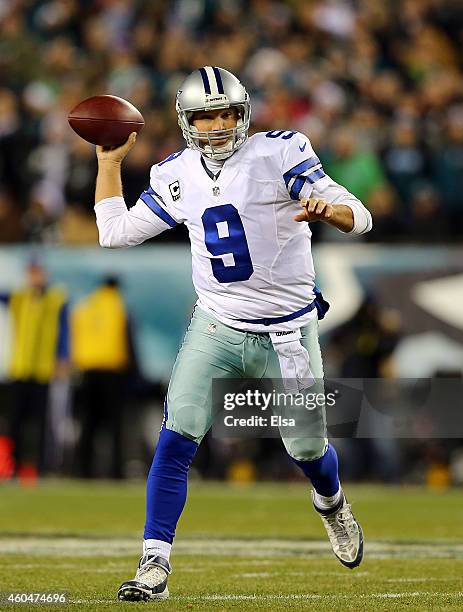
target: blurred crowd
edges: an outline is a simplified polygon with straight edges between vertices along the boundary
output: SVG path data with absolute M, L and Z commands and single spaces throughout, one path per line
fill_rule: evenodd
M 125 200 L 132 205 L 147 183 L 151 165 L 184 146 L 174 107 L 174 94 L 184 76 L 200 66 L 213 64 L 230 70 L 240 76 L 252 96 L 252 130 L 297 129 L 308 134 L 328 173 L 359 197 L 374 215 L 375 227 L 365 240 L 437 242 L 459 239 L 463 228 L 463 68 L 460 49 L 463 42 L 463 3 L 459 0 L 155 0 L 0 0 L 0 242 L 30 241 L 73 244 L 97 241 L 92 209 L 96 168 L 93 147 L 74 135 L 67 124 L 67 112 L 86 96 L 109 93 L 129 99 L 144 114 L 146 125 L 124 167 Z M 185 240 L 182 231 L 169 233 L 169 240 Z

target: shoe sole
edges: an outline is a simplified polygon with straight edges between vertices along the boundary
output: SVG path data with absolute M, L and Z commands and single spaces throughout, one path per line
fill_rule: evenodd
M 150 591 L 146 590 L 146 591 L 138 587 L 132 586 L 128 586 L 119 590 L 118 595 L 118 599 L 121 601 L 131 601 L 133 602 L 146 601 L 158 599 L 165 599 L 169 598 L 169 592 L 167 588 L 161 593 L 152 594 Z

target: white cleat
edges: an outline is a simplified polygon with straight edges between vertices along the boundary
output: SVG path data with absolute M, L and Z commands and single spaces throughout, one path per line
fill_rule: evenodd
M 134 579 L 123 583 L 120 587 L 118 593 L 118 599 L 125 601 L 145 601 L 159 599 L 167 599 L 169 595 L 167 584 L 168 576 L 171 572 L 171 568 L 169 562 L 162 557 L 151 554 L 147 551 L 140 560 L 138 568 Z
M 334 554 L 342 564 L 351 569 L 355 568 L 361 563 L 363 556 L 363 531 L 353 515 L 350 504 L 348 504 L 343 492 L 341 493 L 342 497 L 335 508 L 327 510 L 318 508 L 315 504 L 314 497 L 314 493 L 312 490 L 312 499 L 315 509 L 320 515 L 327 532 Z

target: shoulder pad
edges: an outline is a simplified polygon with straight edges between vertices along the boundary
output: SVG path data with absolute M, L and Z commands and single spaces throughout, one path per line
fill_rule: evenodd
M 272 130 L 267 132 L 260 132 L 253 135 L 251 139 L 257 151 L 263 151 L 263 155 L 270 156 L 278 152 L 281 153 L 289 146 L 293 137 L 300 136 L 305 139 L 307 138 L 299 132 L 290 130 Z
M 187 149 L 188 148 L 184 148 L 171 154 L 163 160 L 157 163 L 156 166 L 159 168 L 163 167 L 164 165 L 169 163 L 181 156 Z
M 163 160 L 152 166 L 150 172 L 150 176 L 152 180 L 160 180 L 166 182 L 172 181 L 180 175 L 185 173 L 185 168 L 182 169 L 186 160 L 191 152 L 188 148 L 184 148 L 170 155 Z

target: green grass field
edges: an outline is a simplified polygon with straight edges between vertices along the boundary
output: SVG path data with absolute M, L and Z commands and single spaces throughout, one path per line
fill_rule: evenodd
M 140 485 L 48 481 L 33 489 L 25 489 L 9 483 L 0 487 L 0 592 L 67 591 L 69 605 L 0 604 L 0 610 L 122 610 L 140 607 L 158 608 L 163 611 L 308 610 L 395 610 L 463 610 L 463 495 L 461 491 L 432 492 L 419 488 L 393 488 L 374 486 L 347 486 L 346 490 L 365 532 L 366 547 L 364 563 L 353 572 L 345 568 L 332 556 L 321 522 L 311 508 L 307 488 L 300 485 L 265 484 L 246 487 L 193 483 L 190 487 L 189 500 L 178 530 L 172 561 L 174 571 L 169 582 L 171 597 L 168 601 L 139 604 L 118 602 L 115 597 L 119 584 L 133 575 L 141 548 L 141 534 L 144 518 L 144 487 Z

